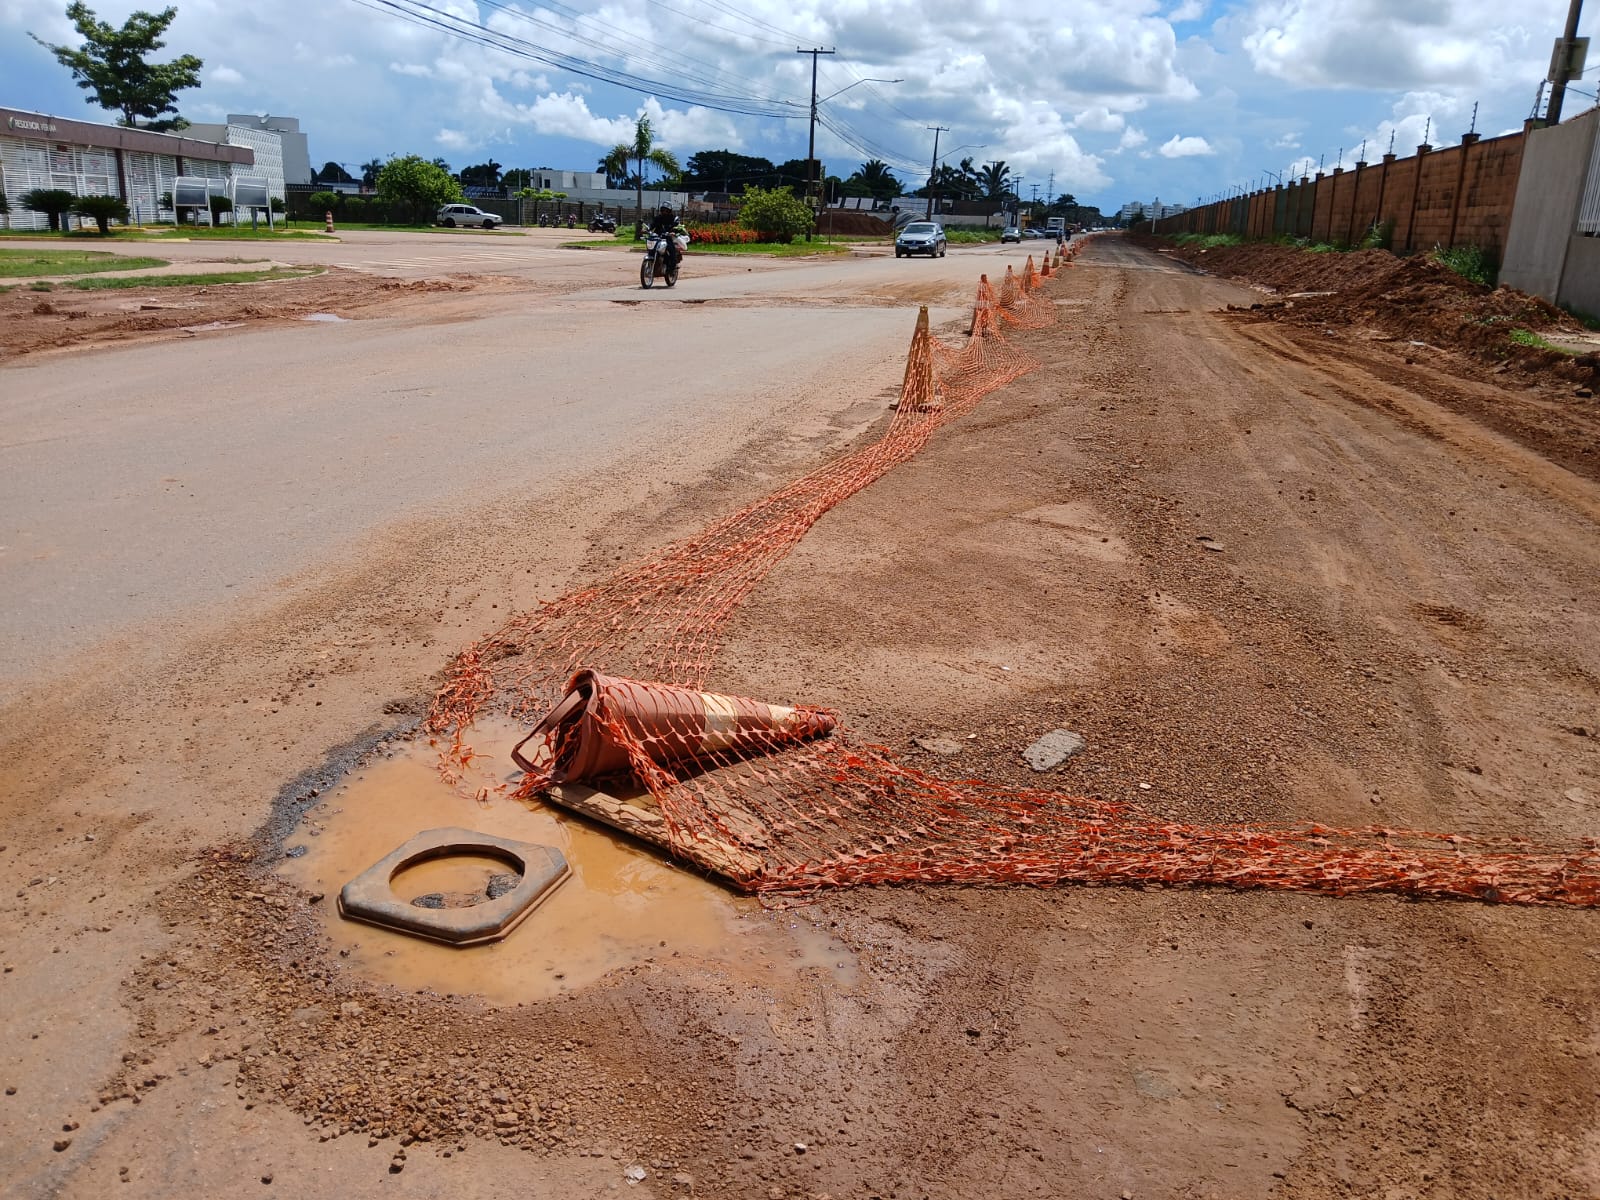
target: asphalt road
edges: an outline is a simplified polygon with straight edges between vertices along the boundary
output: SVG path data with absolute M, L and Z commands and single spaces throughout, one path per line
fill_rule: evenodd
M 532 504 L 612 478 L 671 488 L 692 484 L 743 442 L 821 423 L 860 427 L 882 412 L 882 399 L 862 403 L 897 383 L 917 303 L 934 303 L 934 319 L 959 320 L 980 274 L 1025 262 L 1028 246 L 960 248 L 941 261 L 860 255 L 779 261 L 730 257 L 691 257 L 678 288 L 639 289 L 634 254 L 561 250 L 567 230 L 527 235 L 353 233 L 342 241 L 276 244 L 274 259 L 420 278 L 475 272 L 528 277 L 551 286 L 551 294 L 451 308 L 448 322 L 407 316 L 225 334 L 45 359 L 0 370 L 3 469 L 0 473 L 0 698 L 48 664 L 152 621 L 188 621 L 316 566 L 332 563 L 395 521 L 436 519 L 501 496 Z M 176 270 L 248 254 L 249 246 L 209 242 L 163 245 Z

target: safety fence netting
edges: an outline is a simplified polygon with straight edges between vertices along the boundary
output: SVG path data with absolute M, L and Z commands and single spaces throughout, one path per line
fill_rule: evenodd
M 1385 828 L 1283 828 L 1175 823 L 1132 804 L 934 777 L 851 735 L 837 713 L 705 691 L 729 621 L 747 596 L 825 512 L 914 456 L 939 430 L 1039 363 L 1005 336 L 1008 328 L 1042 330 L 1058 321 L 1049 287 L 1077 253 L 1077 241 L 1038 271 L 1031 257 L 1021 274 L 1008 269 L 998 289 L 980 279 L 969 336 L 954 344 L 930 333 L 926 308 L 918 315 L 897 410 L 880 440 L 828 463 L 700 532 L 596 584 L 516 616 L 456 657 L 426 719 L 446 779 L 472 792 L 471 725 L 482 713 L 501 713 L 533 729 L 515 756 L 525 773 L 515 795 L 542 796 L 609 822 L 757 893 L 802 893 L 822 888 L 885 883 L 1057 884 L 1122 883 L 1274 888 L 1340 895 L 1374 891 L 1527 904 L 1600 905 L 1600 843 L 1588 838 L 1568 845 Z

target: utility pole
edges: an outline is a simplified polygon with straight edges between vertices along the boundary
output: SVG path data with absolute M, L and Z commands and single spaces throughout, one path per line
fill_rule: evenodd
M 1046 198 L 1047 212 L 1054 199 L 1054 172 L 1050 171 L 1048 178 L 1047 193 Z
M 1581 10 L 1582 0 L 1570 0 L 1569 10 L 1562 39 L 1557 48 L 1552 74 L 1550 95 L 1546 113 L 1546 124 L 1551 127 L 1559 124 L 1568 74 L 1570 70 Z
M 811 206 L 813 214 L 812 228 L 807 232 L 807 242 L 811 241 L 816 227 L 817 219 L 817 210 L 815 202 L 816 190 L 815 130 L 818 111 L 817 88 L 817 72 L 818 56 L 822 54 L 835 54 L 835 49 L 814 48 L 810 50 L 797 48 L 796 54 L 811 54 L 813 61 L 807 167 L 808 178 L 807 203 Z
M 949 127 L 936 127 L 924 127 L 935 132 L 933 155 L 928 184 L 928 195 L 925 216 L 931 218 L 934 200 L 935 182 L 938 166 L 938 151 L 939 133 L 949 131 Z

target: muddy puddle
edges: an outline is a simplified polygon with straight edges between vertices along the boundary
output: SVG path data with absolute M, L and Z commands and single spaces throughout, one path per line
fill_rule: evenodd
M 411 742 L 369 762 L 323 795 L 285 842 L 287 857 L 277 870 L 288 882 L 326 895 L 321 919 L 333 949 L 352 969 L 378 983 L 460 996 L 472 994 L 500 1006 L 541 999 L 595 983 L 610 972 L 648 961 L 759 982 L 808 975 L 846 991 L 855 985 L 856 965 L 849 949 L 796 911 L 771 911 L 709 879 L 676 866 L 645 847 L 557 808 L 493 795 L 481 802 L 466 798 L 440 780 L 431 747 Z M 567 858 L 572 874 L 504 941 L 465 950 L 344 920 L 333 901 L 340 888 L 421 830 L 454 827 L 557 848 Z M 410 868 L 394 879 L 393 890 L 406 901 L 416 893 L 473 891 L 504 865 L 493 860 L 447 858 Z M 519 776 L 508 755 L 522 730 L 476 729 L 471 740 L 480 756 L 474 770 L 496 761 L 508 766 L 481 781 L 514 783 Z

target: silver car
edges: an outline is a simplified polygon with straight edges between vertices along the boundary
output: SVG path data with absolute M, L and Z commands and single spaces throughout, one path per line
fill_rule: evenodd
M 944 230 L 938 222 L 928 221 L 913 221 L 906 225 L 896 238 L 895 253 L 897 258 L 924 253 L 930 256 L 944 257 L 947 245 Z
M 485 229 L 493 229 L 502 223 L 503 218 L 496 214 L 486 212 L 468 204 L 450 204 L 441 208 L 436 215 L 436 223 L 445 227 L 466 226 L 480 226 Z

